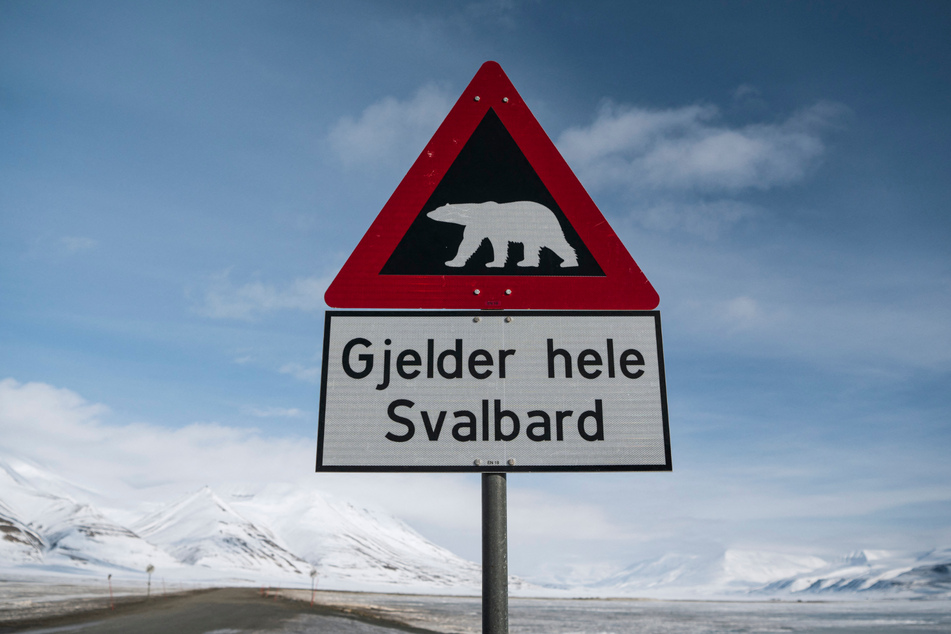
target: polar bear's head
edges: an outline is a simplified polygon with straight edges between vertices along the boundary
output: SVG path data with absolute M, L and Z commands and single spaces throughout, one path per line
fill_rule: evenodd
M 467 225 L 471 217 L 468 209 L 462 205 L 446 204 L 427 213 L 427 217 L 437 221 L 463 225 Z

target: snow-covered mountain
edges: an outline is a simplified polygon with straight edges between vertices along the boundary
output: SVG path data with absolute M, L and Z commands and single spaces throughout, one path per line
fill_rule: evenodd
M 207 487 L 153 512 L 143 514 L 127 528 L 111 520 L 90 503 L 65 494 L 82 495 L 82 489 L 68 484 L 35 465 L 15 460 L 0 460 L 0 571 L 19 576 L 52 572 L 93 575 L 141 576 L 150 564 L 165 578 L 207 582 L 310 586 L 312 570 L 316 570 L 321 588 L 358 590 L 478 593 L 481 581 L 480 567 L 432 543 L 398 519 L 331 498 L 315 490 L 292 486 L 271 486 L 258 493 L 243 492 L 224 499 Z
M 169 566 L 175 563 L 171 557 L 126 528 L 109 520 L 93 506 L 78 501 L 68 496 L 44 490 L 39 486 L 56 481 L 55 477 L 45 475 L 35 478 L 27 477 L 37 472 L 37 467 L 24 463 L 0 462 L 0 514 L 4 515 L 9 526 L 5 532 L 4 541 L 12 541 L 15 534 L 20 547 L 19 563 L 42 564 L 59 567 L 76 568 L 105 566 L 129 570 L 144 570 L 149 563 Z
M 95 564 L 135 570 L 144 570 L 148 564 L 169 567 L 176 562 L 167 554 L 129 529 L 111 521 L 94 507 L 68 499 L 63 499 L 55 502 L 48 507 L 42 517 L 31 522 L 31 526 L 43 536 L 49 547 L 48 554 L 82 565 Z
M 859 551 L 820 567 L 765 584 L 761 591 L 765 593 L 785 592 L 828 596 L 858 593 L 885 593 L 903 596 L 951 595 L 951 549 L 942 549 L 912 555 L 882 551 Z
M 827 564 L 824 559 L 811 556 L 781 554 L 777 553 L 728 549 L 724 551 L 706 555 L 669 553 L 654 559 L 636 563 L 592 585 L 613 594 L 664 596 L 682 596 L 686 593 L 700 595 L 717 595 L 748 592 L 759 588 L 772 581 L 816 569 Z
M 162 548 L 183 564 L 219 570 L 251 570 L 263 572 L 270 576 L 280 576 L 284 574 L 301 575 L 309 573 L 311 566 L 282 545 L 270 531 L 247 520 L 234 510 L 207 486 L 199 491 L 144 518 L 132 526 L 133 530 L 151 543 Z
M 104 513 L 95 505 L 98 495 L 28 462 L 0 458 L 0 574 L 9 577 L 60 574 L 127 577 L 143 576 L 150 564 L 163 579 L 225 584 L 260 584 L 309 587 L 314 569 L 321 589 L 478 594 L 481 590 L 481 568 L 432 543 L 397 518 L 337 499 L 303 485 L 275 484 L 255 489 L 226 490 L 221 496 L 206 487 L 162 508 L 136 512 L 134 507 Z M 909 554 L 867 550 L 836 558 L 729 549 L 710 553 L 670 553 L 629 566 L 594 582 L 563 577 L 558 584 L 539 587 L 511 577 L 510 591 L 522 595 L 625 596 L 668 598 L 734 597 L 757 598 L 830 596 L 951 597 L 951 549 Z M 109 517 L 136 518 L 126 526 Z
M 32 563 L 41 561 L 46 545 L 41 537 L 20 520 L 16 516 L 6 505 L 0 503 L 0 544 L 0 561 L 18 563 Z
M 689 597 L 800 597 L 805 594 L 821 594 L 827 597 L 853 598 L 858 594 L 902 597 L 951 596 L 951 550 L 937 550 L 924 553 L 890 553 L 882 551 L 860 551 L 831 561 L 817 556 L 729 549 L 712 555 L 669 554 L 633 565 L 589 586 L 605 596 L 646 596 L 660 598 Z
M 285 485 L 272 485 L 257 493 L 235 493 L 232 502 L 245 516 L 270 525 L 284 539 L 291 550 L 305 559 L 318 565 L 320 577 L 336 587 L 372 586 L 381 589 L 393 589 L 401 584 L 422 585 L 445 592 L 477 591 L 481 583 L 481 568 L 476 565 L 427 540 L 403 522 L 392 516 L 362 508 L 346 501 L 338 500 L 314 490 Z

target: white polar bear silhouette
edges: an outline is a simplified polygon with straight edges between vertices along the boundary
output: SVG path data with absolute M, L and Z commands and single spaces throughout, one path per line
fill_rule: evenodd
M 464 227 L 463 239 L 454 258 L 444 264 L 451 267 L 463 267 L 486 239 L 490 240 L 494 259 L 485 265 L 494 268 L 505 266 L 509 242 L 523 243 L 524 257 L 517 267 L 538 267 L 541 249 L 547 247 L 562 259 L 561 268 L 578 266 L 576 251 L 568 243 L 554 213 L 544 205 L 531 201 L 519 201 L 504 203 L 489 202 L 446 204 L 429 212 L 427 216 L 437 221 L 458 224 Z

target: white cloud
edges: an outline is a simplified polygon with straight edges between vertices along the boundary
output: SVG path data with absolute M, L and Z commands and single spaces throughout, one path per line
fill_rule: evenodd
M 208 317 L 229 319 L 252 320 L 266 313 L 282 310 L 299 310 L 309 312 L 321 311 L 326 308 L 323 298 L 324 293 L 332 278 L 327 277 L 317 277 L 299 278 L 282 288 L 259 281 L 253 281 L 238 286 L 230 279 L 230 270 L 226 270 L 211 277 L 205 289 L 201 302 L 196 308 L 198 313 Z
M 98 245 L 97 241 L 88 237 L 72 236 L 65 236 L 60 238 L 59 243 L 67 255 L 71 255 L 93 249 Z
M 842 105 L 819 103 L 796 113 L 781 123 L 731 126 L 721 121 L 719 110 L 711 105 L 697 105 L 661 110 L 606 104 L 590 126 L 570 128 L 560 135 L 557 145 L 569 163 L 573 165 L 586 185 L 597 188 L 616 188 L 633 193 L 646 190 L 734 193 L 746 190 L 764 190 L 793 183 L 802 179 L 826 151 L 821 133 L 846 110 Z
M 302 410 L 295 408 L 267 407 L 259 407 L 247 406 L 242 411 L 249 415 L 261 418 L 299 418 L 304 417 L 307 413 Z
M 344 116 L 329 130 L 328 141 L 336 156 L 347 166 L 360 165 L 380 166 L 393 165 L 405 165 L 419 154 L 450 109 L 451 101 L 445 91 L 430 84 L 419 89 L 413 97 L 405 102 L 392 97 L 387 97 L 367 107 L 359 117 Z
M 771 333 L 788 326 L 788 309 L 764 306 L 762 301 L 747 295 L 742 295 L 728 300 L 713 302 L 706 310 L 710 320 L 715 322 L 720 332 L 757 331 L 764 331 L 768 329 Z
M 466 22 L 483 21 L 491 28 L 501 27 L 511 30 L 517 29 L 517 3 L 513 0 L 483 0 L 469 3 L 464 6 L 464 13 Z
M 710 201 L 688 202 L 665 201 L 639 211 L 638 216 L 641 224 L 650 229 L 666 231 L 678 229 L 708 240 L 716 240 L 724 229 L 742 220 L 756 216 L 760 211 L 756 206 L 733 200 L 725 199 Z
M 296 363 L 288 363 L 280 368 L 280 373 L 284 374 L 288 374 L 303 382 L 318 384 L 320 379 L 320 366 L 306 366 Z
M 34 435 L 33 421 L 43 420 L 43 433 L 58 438 L 69 436 L 72 440 L 81 442 L 98 439 L 98 435 L 89 431 L 90 423 L 109 413 L 109 409 L 102 404 L 89 404 L 77 394 L 69 390 L 56 388 L 42 383 L 33 383 L 21 384 L 10 378 L 0 381 L 0 419 L 3 423 L 4 434 L 2 439 L 5 443 L 16 442 L 20 445 L 21 434 Z
M 508 516 L 510 529 L 524 539 L 533 539 L 541 537 L 556 537 L 562 539 L 585 540 L 596 534 L 600 540 L 616 540 L 628 537 L 627 531 L 615 524 L 599 506 L 588 502 L 528 489 L 515 489 L 508 496 L 509 509 Z
M 756 300 L 745 296 L 734 298 L 726 303 L 725 310 L 726 315 L 730 318 L 739 320 L 748 323 L 758 320 L 761 316 L 762 312 Z
M 298 439 L 264 437 L 258 430 L 237 428 L 215 423 L 198 422 L 174 430 L 146 423 L 109 424 L 103 420 L 110 412 L 106 406 L 89 403 L 75 392 L 41 383 L 20 383 L 10 378 L 0 381 L 0 426 L 3 430 L 0 446 L 12 453 L 35 461 L 66 477 L 106 492 L 125 494 L 142 489 L 171 487 L 177 491 L 186 491 L 205 484 L 293 479 L 312 471 L 315 447 Z
M 671 329 L 706 345 L 723 346 L 733 354 L 798 360 L 851 374 L 904 373 L 920 369 L 944 371 L 951 367 L 951 306 L 947 273 L 920 263 L 894 263 L 895 270 L 901 267 L 919 271 L 924 281 L 919 288 L 896 289 L 881 273 L 887 263 L 870 263 L 878 254 L 841 260 L 838 266 L 824 265 L 829 279 L 820 279 L 811 268 L 791 271 L 785 263 L 750 266 L 753 256 L 713 258 L 706 254 L 695 261 L 683 260 L 667 278 L 680 282 L 676 292 L 667 295 L 666 320 Z M 862 292 L 842 292 L 851 288 Z
M 754 86 L 747 84 L 741 84 L 732 92 L 733 99 L 737 101 L 749 99 L 757 99 L 761 98 L 761 92 Z
M 100 245 L 98 240 L 84 236 L 58 236 L 46 234 L 35 239 L 31 245 L 28 253 L 30 257 L 43 259 L 52 258 L 60 260 L 92 251 Z

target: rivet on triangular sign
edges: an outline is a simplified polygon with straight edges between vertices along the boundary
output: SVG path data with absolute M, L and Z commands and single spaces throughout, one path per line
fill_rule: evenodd
M 555 310 L 651 310 L 658 305 L 659 297 L 496 62 L 484 63 L 357 246 L 324 295 L 327 305 L 338 308 L 548 309 Z

